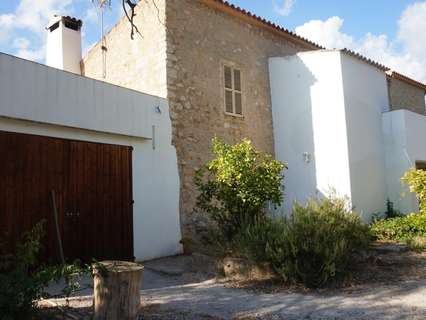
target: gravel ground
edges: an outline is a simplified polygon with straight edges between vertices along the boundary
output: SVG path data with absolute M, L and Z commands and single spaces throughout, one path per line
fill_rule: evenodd
M 310 291 L 279 285 L 275 283 L 229 282 L 212 278 L 208 275 L 198 273 L 188 269 L 186 263 L 181 262 L 187 258 L 181 257 L 164 259 L 154 262 L 153 267 L 147 262 L 142 290 L 142 309 L 140 319 L 160 320 L 167 319 L 272 319 L 358 320 L 375 319 L 395 320 L 400 319 L 426 319 L 426 253 L 392 253 L 378 256 L 353 268 L 353 276 L 349 282 L 345 283 L 345 287 L 325 290 Z M 69 317 L 64 319 L 90 319 L 91 296 L 81 299 L 73 299 L 70 304 L 74 318 Z M 172 272 L 168 272 L 167 265 L 171 267 Z M 156 269 L 155 264 L 163 266 Z M 60 300 L 54 303 L 64 304 Z

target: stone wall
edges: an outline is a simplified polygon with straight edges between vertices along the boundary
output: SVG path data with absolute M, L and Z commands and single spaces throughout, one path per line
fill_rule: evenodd
M 151 1 L 140 1 L 136 9 L 137 13 L 134 21 L 140 31 L 141 35 L 135 34 L 133 41 L 130 37 L 130 25 L 128 21 L 125 17 L 115 26 L 111 30 L 106 36 L 106 79 L 103 78 L 103 67 L 101 43 L 96 44 L 88 53 L 82 62 L 82 74 L 86 76 L 142 92 L 166 98 L 167 94 L 166 71 L 166 43 L 165 20 L 165 0 L 155 0 L 156 7 Z
M 388 79 L 389 97 L 389 102 L 391 110 L 405 109 L 421 114 L 426 114 L 425 101 L 425 93 L 423 89 L 417 87 L 397 79 L 392 78 Z
M 166 7 L 167 43 L 167 73 L 168 95 L 171 107 L 173 131 L 173 141 L 177 149 L 181 183 L 181 223 L 184 238 L 197 239 L 205 227 L 205 218 L 193 210 L 197 193 L 193 182 L 195 171 L 211 157 L 209 150 L 211 140 L 215 135 L 229 142 L 234 143 L 248 137 L 257 148 L 271 154 L 274 149 L 268 67 L 268 58 L 274 56 L 293 55 L 303 49 L 285 39 L 230 15 L 213 9 L 198 1 L 190 0 L 168 0 Z M 243 117 L 237 117 L 224 114 L 223 63 L 233 64 L 242 70 Z

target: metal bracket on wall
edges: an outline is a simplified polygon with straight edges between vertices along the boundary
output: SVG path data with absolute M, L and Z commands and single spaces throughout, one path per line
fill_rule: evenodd
M 154 151 L 156 148 L 156 139 L 155 135 L 156 131 L 155 132 L 156 128 L 155 125 L 152 125 L 152 147 Z

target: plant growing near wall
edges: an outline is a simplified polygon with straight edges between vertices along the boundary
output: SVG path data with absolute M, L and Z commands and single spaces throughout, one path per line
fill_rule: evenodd
M 265 214 L 264 205 L 268 202 L 276 206 L 280 205 L 283 200 L 283 192 L 282 188 L 283 174 L 286 165 L 274 159 L 270 156 L 257 151 L 249 140 L 245 139 L 240 143 L 233 145 L 227 144 L 215 137 L 212 142 L 212 151 L 215 157 L 196 173 L 195 182 L 199 192 L 197 203 L 198 208 L 207 213 L 216 224 L 226 240 L 231 240 L 239 231 L 243 225 L 251 224 L 264 218 Z
M 401 179 L 405 183 L 409 186 L 410 191 L 416 193 L 419 203 L 421 213 L 426 213 L 426 170 L 417 170 L 413 168 L 407 171 Z
M 358 214 L 350 210 L 346 200 L 333 196 L 316 201 L 312 200 L 305 206 L 295 203 L 291 217 L 277 221 L 266 244 L 266 254 L 275 271 L 287 282 L 301 283 L 308 287 L 320 287 L 345 274 L 347 267 L 354 252 L 366 249 L 371 241 L 368 226 L 363 223 Z
M 73 280 L 75 275 L 80 274 L 91 274 L 92 266 L 81 266 L 77 263 L 54 266 L 42 266 L 38 265 L 37 260 L 44 234 L 44 222 L 40 222 L 34 226 L 32 230 L 24 235 L 18 244 L 14 254 L 8 252 L 7 248 L 1 248 L 0 253 L 0 320 L 25 319 L 32 319 L 37 313 L 37 300 L 49 296 L 46 289 L 51 281 L 57 281 L 64 278 L 66 284 L 62 292 L 63 295 L 68 296 L 80 289 L 79 281 Z

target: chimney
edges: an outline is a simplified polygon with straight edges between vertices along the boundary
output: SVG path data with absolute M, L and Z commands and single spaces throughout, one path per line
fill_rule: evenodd
M 82 58 L 81 50 L 81 33 L 82 21 L 68 16 L 55 16 L 49 23 L 46 29 L 48 33 L 47 37 L 46 54 L 46 65 L 59 69 L 77 74 L 81 74 L 80 62 Z

